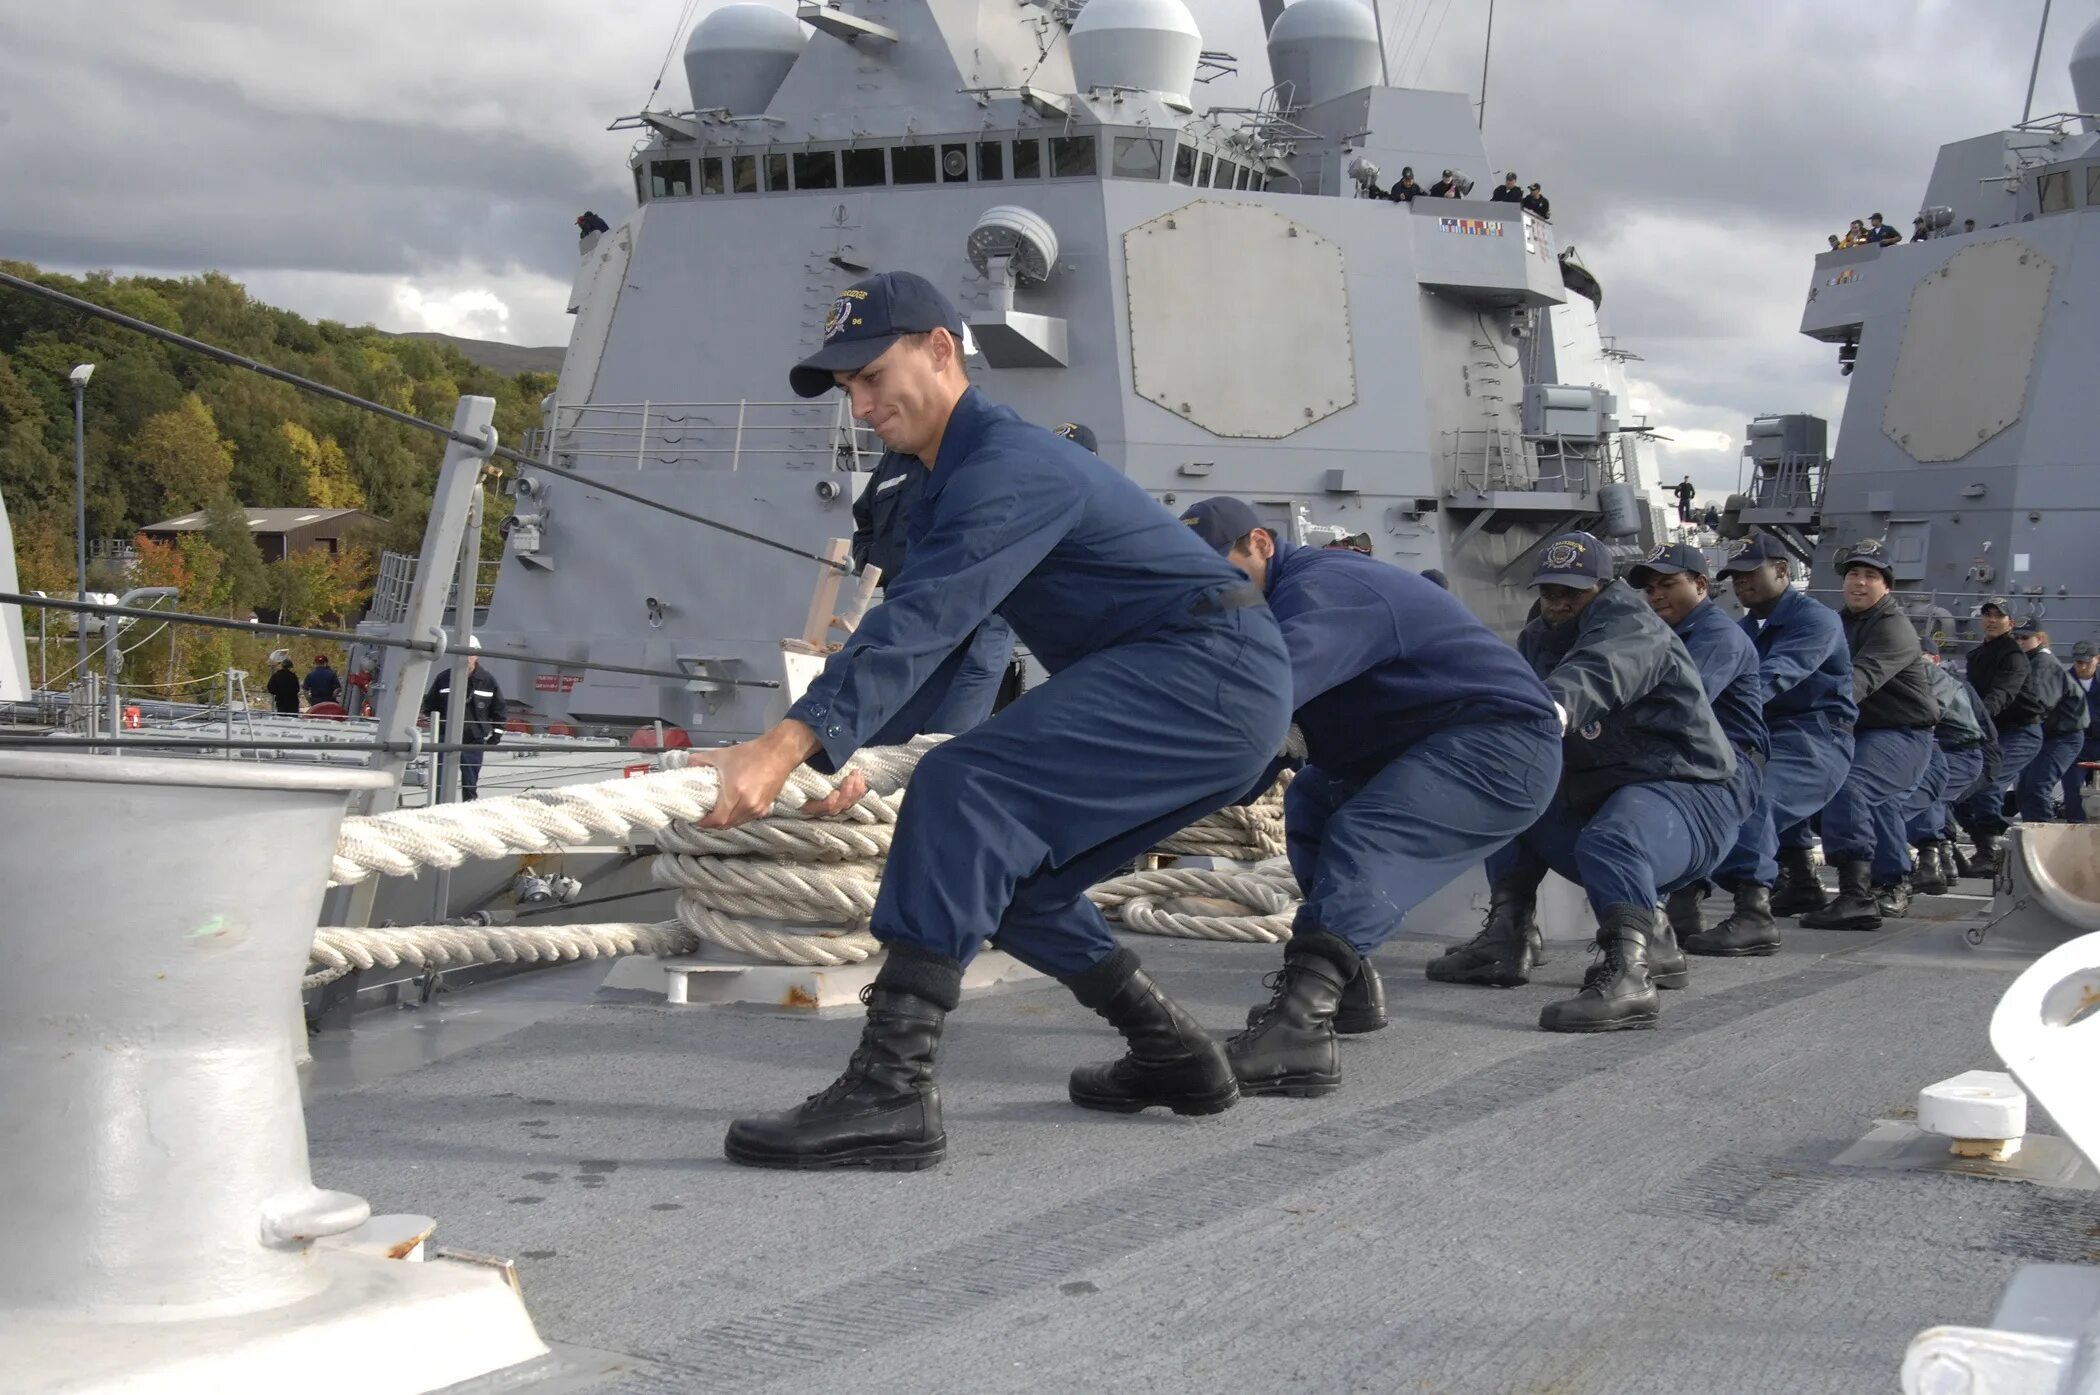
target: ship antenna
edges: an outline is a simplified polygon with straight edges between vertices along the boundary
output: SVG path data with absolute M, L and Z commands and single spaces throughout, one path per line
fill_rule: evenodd
M 1370 0 L 1370 6 L 1374 20 L 1374 27 L 1379 48 L 1381 64 L 1381 86 L 1391 87 L 1390 73 L 1382 19 L 1382 8 L 1378 0 Z
M 2034 57 L 2031 67 L 2025 102 L 2023 106 L 2022 125 L 2024 126 L 2031 117 L 2032 102 L 2052 0 L 2044 0 L 2040 26 L 2038 31 Z
M 1487 25 L 1483 51 L 1483 67 L 1480 93 L 1477 129 L 1484 129 L 1485 104 L 1487 95 L 1494 12 L 1494 0 L 1489 0 L 1487 12 Z

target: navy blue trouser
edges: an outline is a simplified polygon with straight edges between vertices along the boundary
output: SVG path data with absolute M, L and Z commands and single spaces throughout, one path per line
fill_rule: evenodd
M 1856 731 L 1852 767 L 1838 793 L 1824 809 L 1821 824 L 1826 862 L 1871 860 L 1874 884 L 1891 886 L 1909 873 L 1910 862 L 1903 818 L 1913 794 L 1924 777 L 1935 745 L 1932 728 L 1881 728 Z
M 1581 885 L 1600 919 L 1615 906 L 1653 908 L 1666 893 L 1710 874 L 1736 836 L 1744 819 L 1745 791 L 1739 780 L 1724 782 L 1655 781 L 1628 785 L 1614 792 L 1585 823 L 1557 797 L 1532 827 L 1486 861 L 1490 883 L 1512 875 L 1534 881 L 1549 869 Z
M 484 759 L 484 751 L 477 746 L 473 746 L 459 752 L 459 769 L 461 800 L 473 800 L 478 798 L 478 782 Z
M 1280 634 L 1265 607 L 1216 616 L 1088 655 L 983 723 L 928 752 L 914 771 L 870 923 L 876 939 L 907 943 L 967 963 L 987 936 L 1031 968 L 1065 979 L 1096 966 L 1116 948 L 1109 927 L 1084 892 L 1172 833 L 1244 796 L 1282 744 L 1290 720 L 1291 675 Z
M 990 716 L 1013 651 L 1013 631 L 1001 617 L 993 615 L 973 635 L 960 665 L 955 671 L 945 696 L 924 725 L 925 733 L 958 734 L 970 730 Z
M 2020 776 L 2017 786 L 2018 811 L 2023 822 L 2048 822 L 2057 820 L 2057 801 L 2065 774 L 2075 762 L 2084 743 L 2084 732 L 2074 732 L 2058 735 L 2045 735 L 2040 748 Z
M 1369 954 L 1396 932 L 1408 912 L 1536 822 L 1551 801 L 1560 775 L 1562 742 L 1557 720 L 1510 722 L 1449 727 L 1420 741 L 1383 766 L 1366 773 L 1342 774 L 1308 766 L 1289 786 L 1285 799 L 1287 843 L 1291 866 L 1305 899 L 1296 913 L 1294 932 L 1327 931 Z
M 1715 877 L 1725 885 L 1742 879 L 1769 887 L 1778 879 L 1777 852 L 1780 847 L 1806 848 L 1812 844 L 1807 821 L 1830 802 L 1846 778 L 1853 757 L 1853 734 L 1820 715 L 1808 715 L 1774 720 L 1768 730 L 1771 749 L 1764 768 L 1757 806 L 1745 821 L 1736 842 L 1715 871 Z
M 2100 741 L 2087 737 L 2078 755 L 2064 774 L 2061 795 L 2061 818 L 2071 822 L 2087 822 L 2082 797 L 2092 772 L 2081 768 L 2081 762 L 2100 762 Z
M 1949 821 L 1949 806 L 1973 788 L 1983 775 L 1984 759 L 1982 746 L 1976 746 L 1950 751 L 1935 745 L 1925 776 L 1904 809 L 1906 837 L 1912 844 L 1942 840 Z
M 1989 787 L 1976 793 L 1967 803 L 1968 823 L 1974 833 L 1987 836 L 2002 834 L 2008 825 L 2003 810 L 2005 796 L 2016 787 L 2026 768 L 2040 752 L 2043 742 L 2040 724 L 2032 723 L 2024 726 L 1998 729 L 2000 763 L 1998 775 Z

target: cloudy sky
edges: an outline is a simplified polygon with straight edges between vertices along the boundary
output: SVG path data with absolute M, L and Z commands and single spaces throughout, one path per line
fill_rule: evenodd
M 0 254 L 58 268 L 185 274 L 222 268 L 267 300 L 312 316 L 537 344 L 566 342 L 565 299 L 578 209 L 622 210 L 632 197 L 623 161 L 634 134 L 606 132 L 610 119 L 640 109 L 679 30 L 685 0 L 67 0 L 0 0 Z M 2018 120 L 2043 0 L 1497 0 L 1486 132 L 1496 162 L 1548 186 L 1562 243 L 1574 243 L 1607 287 L 1606 313 L 1622 343 L 1640 354 L 1634 395 L 1676 443 L 1662 466 L 1719 493 L 1734 485 L 1741 426 L 1757 412 L 1806 409 L 1837 419 L 1843 397 L 1832 350 L 1795 333 L 1812 254 L 1849 219 L 1879 209 L 1906 229 L 1938 146 Z M 1477 94 L 1487 0 L 1383 0 L 1395 80 Z M 2077 35 L 2100 15 L 2100 0 L 2055 0 L 2035 101 L 2037 114 L 2072 106 L 2064 62 Z M 1263 71 L 1257 0 L 1190 0 L 1208 41 Z M 1248 76 L 1207 89 L 1220 104 L 1248 100 L 1255 83 Z M 684 106 L 685 84 L 674 54 L 658 105 Z

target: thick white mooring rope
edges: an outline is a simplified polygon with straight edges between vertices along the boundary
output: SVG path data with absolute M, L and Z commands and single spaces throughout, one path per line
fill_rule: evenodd
M 811 819 L 799 814 L 802 803 L 833 791 L 834 779 L 798 769 L 767 817 L 733 830 L 698 829 L 717 792 L 714 769 L 696 765 L 630 778 L 346 820 L 334 860 L 334 881 L 341 885 L 380 875 L 413 875 L 420 866 L 456 867 L 468 859 L 550 851 L 582 842 L 647 841 L 658 847 L 652 877 L 679 890 L 676 921 L 657 924 L 324 927 L 316 936 L 309 988 L 356 970 L 409 965 L 436 968 L 479 962 L 553 961 L 635 953 L 683 954 L 709 943 L 750 958 L 810 967 L 858 963 L 881 950 L 866 927 L 910 774 L 939 736 L 863 752 L 849 764 L 868 779 L 870 792 L 837 818 Z M 1161 852 L 1265 863 L 1249 872 L 1167 868 L 1111 878 L 1088 893 L 1114 921 L 1143 934 L 1272 943 L 1287 938 L 1297 890 L 1284 864 L 1281 783 L 1255 804 L 1214 814 L 1162 844 Z

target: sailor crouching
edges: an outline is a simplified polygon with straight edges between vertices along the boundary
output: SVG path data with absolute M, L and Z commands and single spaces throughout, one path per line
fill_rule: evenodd
M 1519 647 L 1566 716 L 1560 793 L 1535 825 L 1486 862 L 1494 905 L 1489 927 L 1501 940 L 1500 974 L 1459 980 L 1507 985 L 1526 982 L 1532 954 L 1525 941 L 1540 883 L 1548 869 L 1581 884 L 1598 919 L 1597 959 L 1574 998 L 1548 1004 L 1540 1016 L 1544 1031 L 1585 1032 L 1654 1027 L 1659 1017 L 1657 986 L 1682 986 L 1684 961 L 1656 908 L 1662 895 L 1709 873 L 1736 836 L 1746 815 L 1732 748 L 1706 700 L 1700 675 L 1684 645 L 1638 593 L 1612 577 L 1612 562 L 1602 542 L 1585 533 L 1557 537 L 1545 548 L 1531 584 L 1540 590 L 1541 614 L 1521 635 Z
M 1933 695 L 1941 713 L 1926 773 L 1905 808 L 1905 832 L 1915 854 L 1913 889 L 1920 894 L 1939 895 L 1948 891 L 1958 876 L 1946 833 L 1951 805 L 1973 793 L 1986 779 L 1985 749 L 1990 729 L 1987 718 L 1980 718 L 1981 700 L 1966 683 L 1943 666 L 1938 643 L 1929 636 L 1921 642 Z
M 1737 758 L 1736 782 L 1746 816 L 1734 842 L 1760 817 L 1764 768 L 1770 754 L 1759 656 L 1749 636 L 1709 599 L 1708 561 L 1699 548 L 1682 543 L 1662 547 L 1627 573 L 1629 585 L 1644 592 L 1652 609 L 1679 637 L 1697 668 L 1710 706 Z M 1735 911 L 1715 928 L 1716 939 L 1709 944 L 1699 908 L 1707 884 L 1702 879 L 1671 892 L 1665 906 L 1670 929 L 1685 952 L 1739 955 L 1770 954 L 1779 948 L 1779 936 L 1764 888 L 1740 880 L 1722 883 L 1735 893 Z
M 705 826 L 733 826 L 764 815 L 799 762 L 835 771 L 855 752 L 923 719 L 981 623 L 997 610 L 1052 676 L 1005 709 L 928 753 L 914 771 L 869 926 L 888 953 L 869 991 L 861 1042 L 839 1079 L 792 1110 L 733 1122 L 724 1143 L 730 1161 L 753 1166 L 924 1168 L 946 1152 L 934 1067 L 946 1014 L 958 1005 L 963 968 L 987 937 L 1022 962 L 1059 979 L 1130 1042 L 1120 1061 L 1074 1070 L 1068 1093 L 1082 1107 L 1130 1113 L 1155 1105 L 1194 1115 L 1229 1109 L 1239 1095 L 1222 1048 L 1152 983 L 1085 894 L 1090 886 L 1174 832 L 1243 796 L 1283 744 L 1289 721 L 1289 663 L 1279 630 L 1258 590 L 1121 472 L 979 395 L 963 374 L 960 314 L 923 277 L 888 272 L 854 284 L 834 304 L 822 348 L 791 374 L 798 395 L 844 387 L 856 416 L 929 473 L 909 521 L 907 558 L 884 595 L 781 723 L 757 740 L 700 756 L 720 770 L 720 791 Z M 842 813 L 867 787 L 851 775 L 810 813 Z
M 1840 617 L 1852 659 L 1854 700 L 1860 706 L 1853 761 L 1844 784 L 1821 815 L 1825 859 L 1839 869 L 1839 892 L 1832 904 L 1800 917 L 1804 928 L 1863 930 L 1877 929 L 1885 915 L 1901 915 L 1909 908 L 1911 867 L 1903 814 L 1929 765 L 1939 713 L 1917 633 L 1890 593 L 1893 572 L 1883 543 L 1869 538 L 1839 551 L 1835 561 L 1843 579 L 1845 609 Z
M 1302 897 L 1269 1002 L 1254 1009 L 1227 1049 L 1242 1094 L 1308 1096 L 1328 1094 L 1342 1084 L 1336 1036 L 1385 1026 L 1383 988 L 1370 956 L 1396 932 L 1409 912 L 1537 820 L 1552 797 L 1560 771 L 1560 725 L 1547 689 L 1520 658 L 1448 592 L 1415 573 L 1349 550 L 1316 548 L 1279 541 L 1243 500 L 1222 496 L 1197 502 L 1181 518 L 1263 590 L 1289 650 L 1293 718 L 1305 737 L 1308 762 L 1285 793 L 1287 852 Z
M 1962 816 L 1976 846 L 1976 872 L 1990 878 L 1998 868 L 2001 838 L 2008 826 L 2003 804 L 2043 746 L 2042 709 L 2033 696 L 2028 658 L 2014 637 L 2009 597 L 1985 597 L 1978 610 L 1978 625 L 1985 638 L 1969 653 L 1966 678 L 1982 697 L 1996 731 L 1994 773 L 1988 787 L 1975 793 L 1963 806 Z
M 1817 909 L 1828 903 L 1814 867 L 1811 821 L 1834 797 L 1850 771 L 1858 709 L 1852 695 L 1851 663 L 1840 621 L 1833 609 L 1792 588 L 1791 557 L 1775 537 L 1759 534 L 1735 544 L 1720 571 L 1748 613 L 1740 623 L 1758 653 L 1770 752 L 1764 771 L 1759 809 L 1716 871 L 1718 881 L 1735 889 L 1737 912 L 1700 937 L 1696 953 L 1722 955 L 1772 953 L 1770 919 Z

